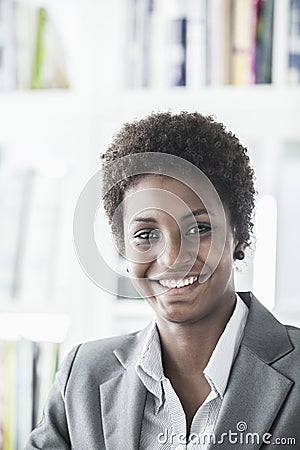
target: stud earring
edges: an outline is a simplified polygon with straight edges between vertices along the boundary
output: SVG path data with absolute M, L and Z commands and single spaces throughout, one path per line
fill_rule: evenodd
M 240 250 L 239 251 L 235 251 L 234 255 L 236 259 L 241 260 L 243 260 L 245 258 L 245 254 L 244 251 Z
M 126 268 L 126 272 L 129 273 L 129 270 L 127 266 Z

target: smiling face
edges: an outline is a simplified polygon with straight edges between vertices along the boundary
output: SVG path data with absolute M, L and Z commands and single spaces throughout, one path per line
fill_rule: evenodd
M 126 192 L 124 203 L 124 213 L 123 217 L 124 227 L 125 251 L 129 272 L 137 289 L 147 300 L 155 311 L 158 323 L 163 320 L 180 323 L 193 323 L 215 313 L 223 313 L 232 302 L 235 296 L 233 274 L 233 256 L 238 244 L 231 228 L 228 208 L 214 208 L 214 202 L 207 201 L 213 194 L 208 193 L 205 203 L 187 186 L 177 180 L 162 176 L 146 175 Z

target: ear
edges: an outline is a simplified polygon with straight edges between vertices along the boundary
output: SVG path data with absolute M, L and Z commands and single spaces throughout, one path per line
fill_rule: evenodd
M 244 242 L 240 242 L 237 240 L 236 239 L 235 244 L 234 252 L 241 251 L 245 251 L 246 247 L 246 244 Z
M 245 254 L 244 251 L 246 247 L 246 244 L 243 242 L 237 242 L 235 246 L 234 252 L 233 253 L 233 257 L 234 261 L 237 260 L 242 260 L 245 258 Z
M 236 227 L 234 227 L 233 230 L 233 237 L 234 253 L 238 251 L 244 251 L 247 246 L 244 241 L 239 241 L 239 239 L 236 231 Z

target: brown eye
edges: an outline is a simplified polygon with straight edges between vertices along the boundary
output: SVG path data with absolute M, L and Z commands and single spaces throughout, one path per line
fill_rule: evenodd
M 198 235 L 203 234 L 207 232 L 211 231 L 211 227 L 209 225 L 205 224 L 198 224 L 198 225 L 191 228 L 189 230 L 187 234 L 190 235 Z
M 143 241 L 147 241 L 160 239 L 160 233 L 156 230 L 145 230 L 141 232 L 140 232 L 134 236 L 134 240 L 140 241 L 139 240 Z

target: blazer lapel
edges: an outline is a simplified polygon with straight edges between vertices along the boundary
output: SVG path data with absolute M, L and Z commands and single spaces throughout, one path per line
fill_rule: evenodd
M 246 439 L 247 433 L 251 433 L 248 443 L 244 442 L 248 450 L 260 449 L 262 436 L 269 432 L 274 421 L 293 384 L 293 382 L 274 368 L 272 364 L 293 350 L 285 328 L 257 301 L 253 295 L 240 293 L 240 295 L 249 307 L 249 313 L 244 335 L 239 352 L 234 363 L 229 382 L 224 397 L 214 433 L 217 446 L 221 445 L 223 450 L 231 450 L 235 444 L 242 448 L 243 444 L 240 439 Z M 138 450 L 143 415 L 146 397 L 146 390 L 135 371 L 135 364 L 141 352 L 143 343 L 149 326 L 140 333 L 126 340 L 114 353 L 119 362 L 118 367 L 110 379 L 100 385 L 100 397 L 103 431 L 106 450 L 112 450 L 122 447 L 134 450 Z M 248 428 L 243 432 L 243 426 Z
M 244 443 L 248 450 L 258 449 L 263 445 L 262 438 L 264 434 L 269 432 L 275 418 L 293 385 L 292 381 L 272 367 L 272 363 L 286 355 L 293 349 L 284 326 L 277 321 L 251 294 L 240 294 L 244 301 L 249 304 L 250 309 L 242 343 L 231 373 L 229 383 L 226 390 L 214 433 L 217 445 L 221 445 L 224 450 L 232 449 L 235 443 L 242 447 Z M 248 443 L 241 441 L 246 438 L 247 433 L 252 433 L 248 437 Z M 235 442 L 230 441 L 229 433 L 233 433 L 230 439 L 239 439 Z
M 237 359 L 231 374 L 231 379 L 224 397 L 217 424 L 215 431 L 215 435 L 219 445 L 224 449 L 228 450 L 233 448 L 234 443 L 241 445 L 240 439 L 245 437 L 247 433 L 256 433 L 259 437 L 259 442 L 256 437 L 247 444 L 247 449 L 258 449 L 262 444 L 261 440 L 263 435 L 270 431 L 271 426 L 291 387 L 294 383 L 261 360 L 247 348 L 243 347 Z M 238 433 L 232 436 L 233 439 L 239 439 L 238 441 L 229 442 L 229 438 L 228 433 Z
M 126 341 L 117 349 L 113 352 L 121 365 L 120 367 L 122 371 L 99 386 L 104 440 L 106 450 L 114 450 L 118 448 L 127 448 L 133 450 L 137 450 L 139 447 L 140 434 L 144 408 L 146 399 L 146 390 L 135 371 L 135 363 L 140 354 L 147 331 L 149 327 L 146 327 L 141 333 Z

